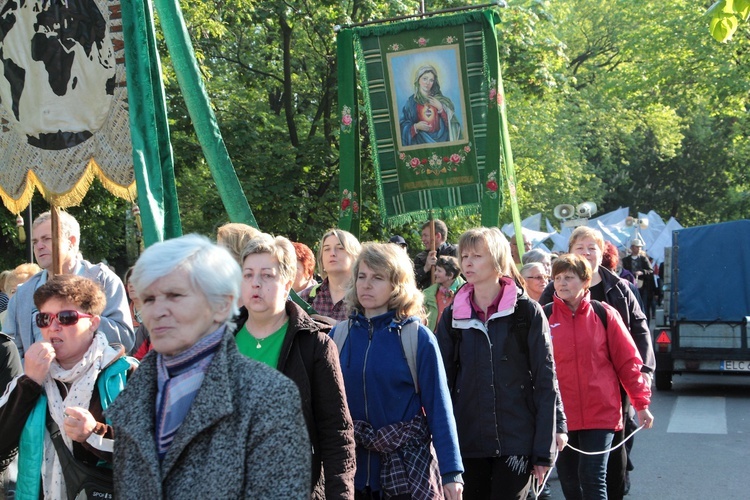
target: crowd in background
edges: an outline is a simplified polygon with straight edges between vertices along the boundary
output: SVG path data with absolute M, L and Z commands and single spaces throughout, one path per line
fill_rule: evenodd
M 216 244 L 203 236 L 189 235 L 150 246 L 121 280 L 108 266 L 87 262 L 79 252 L 80 230 L 76 219 L 62 211 L 60 252 L 63 274 L 53 275 L 50 213 L 35 219 L 31 235 L 37 264 L 25 264 L 0 276 L 0 359 L 0 498 L 72 498 L 110 485 L 116 497 L 421 499 L 426 498 L 523 499 L 546 480 L 555 463 L 566 499 L 623 498 L 629 486 L 627 447 L 596 456 L 581 455 L 566 444 L 590 451 L 617 445 L 635 424 L 651 427 L 654 418 L 648 410 L 654 361 L 648 322 L 654 292 L 652 268 L 637 239 L 624 259 L 607 246 L 598 231 L 582 226 L 571 234 L 569 253 L 560 256 L 527 247 L 521 251 L 496 228 L 470 228 L 451 245 L 446 224 L 436 219 L 421 226 L 422 250 L 411 260 L 404 237 L 362 244 L 349 232 L 334 228 L 323 233 L 315 253 L 306 245 L 238 223 L 219 227 Z M 79 478 L 104 474 L 99 486 L 79 482 Z M 632 283 L 618 276 L 618 263 L 632 274 Z M 549 498 L 549 491 L 537 489 L 538 498 Z

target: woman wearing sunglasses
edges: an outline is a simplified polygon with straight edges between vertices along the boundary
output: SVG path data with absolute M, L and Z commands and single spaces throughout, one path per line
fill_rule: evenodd
M 113 387 L 121 388 L 136 367 L 124 356 L 124 347 L 109 344 L 104 334 L 96 332 L 107 300 L 99 285 L 88 279 L 73 275 L 59 275 L 51 278 L 34 292 L 34 301 L 38 312 L 35 319 L 43 338 L 29 347 L 24 356 L 24 373 L 12 379 L 0 401 L 0 453 L 20 444 L 16 497 L 39 498 L 64 498 L 68 496 L 62 466 L 46 429 L 50 420 L 59 427 L 64 443 L 78 461 L 94 466 L 112 461 L 113 431 L 105 422 L 103 411 L 117 394 Z

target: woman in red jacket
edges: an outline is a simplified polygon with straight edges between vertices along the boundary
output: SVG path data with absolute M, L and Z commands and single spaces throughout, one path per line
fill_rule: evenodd
M 607 304 L 591 302 L 588 290 L 591 282 L 592 270 L 587 260 L 579 255 L 566 254 L 556 260 L 552 269 L 555 291 L 552 313 L 549 319 L 557 375 L 568 427 L 569 445 L 585 451 L 600 451 L 610 447 L 614 433 L 622 428 L 622 420 L 619 384 L 623 385 L 638 413 L 639 420 L 647 429 L 653 425 L 653 417 L 648 409 L 651 391 L 640 370 L 643 362 L 631 337 L 617 312 Z M 565 499 L 607 499 L 606 476 L 608 454 L 582 455 L 568 447 L 561 452 L 557 461 L 558 473 Z M 596 310 L 606 313 L 605 325 Z

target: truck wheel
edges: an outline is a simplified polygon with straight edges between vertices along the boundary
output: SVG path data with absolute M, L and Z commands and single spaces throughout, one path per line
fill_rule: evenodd
M 671 390 L 672 386 L 672 372 L 661 372 L 657 371 L 655 374 L 655 382 L 657 390 L 664 391 Z

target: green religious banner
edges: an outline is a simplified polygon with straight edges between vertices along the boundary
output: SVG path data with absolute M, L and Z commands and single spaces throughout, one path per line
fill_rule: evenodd
M 498 17 L 494 8 L 411 21 L 344 29 L 346 45 L 339 48 L 339 57 L 351 49 L 357 63 L 364 100 L 364 109 L 369 129 L 381 211 L 387 224 L 396 225 L 427 219 L 431 211 L 437 218 L 482 213 L 482 225 L 493 226 L 498 224 L 502 179 L 502 160 L 512 162 L 506 130 L 495 26 Z M 359 157 L 342 157 L 342 193 L 353 191 L 349 185 L 354 178 L 349 169 L 359 170 Z M 353 119 L 343 111 L 356 109 L 356 94 L 340 91 L 342 133 Z M 341 151 L 352 151 L 351 141 L 358 141 L 357 134 L 341 133 Z

